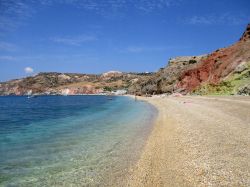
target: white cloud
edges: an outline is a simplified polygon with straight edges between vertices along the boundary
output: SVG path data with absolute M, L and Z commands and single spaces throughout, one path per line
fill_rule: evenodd
M 185 20 L 186 23 L 189 24 L 194 25 L 201 24 L 205 25 L 220 24 L 237 25 L 243 24 L 247 24 L 247 21 L 250 20 L 250 16 L 245 14 L 235 15 L 231 13 L 225 13 L 223 14 L 213 14 L 201 16 L 198 16 L 196 15 Z
M 91 54 L 81 54 L 83 53 L 77 54 L 79 53 L 73 54 L 68 54 L 62 53 L 64 54 L 59 53 L 61 54 L 54 54 L 50 55 L 46 54 L 35 55 L 37 54 L 26 56 L 18 56 L 12 57 L 14 56 L 0 56 L 0 62 L 10 61 L 21 62 L 34 62 L 38 63 L 46 61 L 60 62 L 62 61 L 66 62 L 79 61 L 94 61 L 99 60 L 99 57 Z
M 34 11 L 33 7 L 29 6 L 31 5 L 22 0 L 0 0 L 0 31 L 8 31 L 16 28 L 23 23 L 24 19 L 25 20 L 32 15 Z
M 15 57 L 11 56 L 0 56 L 0 61 L 10 61 L 15 60 Z
M 128 47 L 126 50 L 126 51 L 134 53 L 138 53 L 146 50 L 144 49 L 146 48 L 141 47 L 137 47 L 133 46 L 132 47 Z
M 82 36 L 68 37 L 55 37 L 51 39 L 51 40 L 55 42 L 64 44 L 69 45 L 79 46 L 84 43 L 89 42 L 96 41 L 97 39 L 97 37 L 89 35 L 80 35 Z
M 151 52 L 160 52 L 170 50 L 178 50 L 190 48 L 190 46 L 186 46 L 180 45 L 182 46 L 175 45 L 171 45 L 173 46 L 132 46 L 128 47 L 124 50 L 121 51 L 124 52 L 134 53 Z
M 71 4 L 75 5 L 79 8 L 86 9 L 86 10 L 95 11 L 102 14 L 106 10 L 111 11 L 124 10 L 130 8 L 136 8 L 134 9 L 150 12 L 150 11 L 162 9 L 173 5 L 179 4 L 182 0 L 107 0 L 103 1 L 95 0 L 90 1 L 74 0 L 62 0 L 61 3 Z
M 15 51 L 16 50 L 16 46 L 13 44 L 6 42 L 4 42 L 0 41 L 0 51 Z
M 138 53 L 142 52 L 157 51 L 163 51 L 167 49 L 166 47 L 155 47 L 139 46 L 131 46 L 126 49 L 127 52 Z
M 34 69 L 30 67 L 25 67 L 27 68 L 24 68 L 25 73 L 29 74 L 34 72 Z
M 85 11 L 90 11 L 96 14 L 99 14 L 106 17 L 111 17 L 118 18 L 122 16 L 124 12 L 130 9 L 134 9 L 138 11 L 146 12 L 151 12 L 170 7 L 171 6 L 180 4 L 181 0 L 101 0 L 41 0 L 27 0 L 29 1 L 21 0 L 0 0 L 0 31 L 7 31 L 15 29 L 24 23 L 27 19 L 31 17 L 39 10 L 38 7 L 41 6 L 52 6 L 56 4 L 72 5 L 77 8 L 81 9 Z
M 196 16 L 191 17 L 190 20 L 189 18 L 187 22 L 190 24 L 211 24 L 215 21 L 214 18 L 208 17 Z

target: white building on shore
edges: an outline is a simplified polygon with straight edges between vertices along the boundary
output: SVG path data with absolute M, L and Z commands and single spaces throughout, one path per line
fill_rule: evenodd
M 117 91 L 112 91 L 112 94 L 117 95 L 123 95 L 127 94 L 127 90 L 115 90 Z

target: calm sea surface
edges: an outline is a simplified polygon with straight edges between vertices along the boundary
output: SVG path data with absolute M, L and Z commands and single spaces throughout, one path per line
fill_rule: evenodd
M 41 96 L 36 98 L 18 97 L 11 96 L 9 97 L 0 97 L 0 186 L 104 186 L 108 186 L 121 184 L 128 174 L 129 167 L 133 165 L 139 157 L 146 140 L 152 128 L 152 123 L 157 111 L 150 105 L 144 102 L 139 101 L 135 102 L 132 98 L 126 97 L 115 97 L 111 100 L 104 96 Z

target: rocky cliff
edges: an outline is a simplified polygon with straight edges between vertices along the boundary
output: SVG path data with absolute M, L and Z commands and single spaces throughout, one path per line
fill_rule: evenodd
M 142 78 L 132 85 L 129 89 L 131 93 L 144 94 L 154 94 L 166 93 L 170 94 L 176 92 L 187 94 L 191 93 L 200 94 L 250 94 L 249 90 L 250 86 L 250 23 L 246 30 L 238 42 L 228 47 L 216 50 L 210 54 L 206 55 L 174 58 L 169 60 L 168 64 L 165 68 L 161 68 L 158 72 L 151 77 L 147 79 Z
M 133 84 L 129 89 L 130 93 L 135 93 L 140 95 L 149 94 L 156 94 L 167 93 L 169 94 L 176 91 L 177 87 L 176 86 L 179 81 L 179 79 L 183 72 L 193 68 L 203 59 L 207 57 L 207 55 L 203 55 L 199 56 L 195 56 L 175 57 L 177 58 L 170 59 L 168 65 L 164 68 L 162 68 L 156 73 L 146 79 L 143 77 Z
M 226 48 L 216 50 L 216 51 L 210 54 L 197 65 L 197 67 L 190 69 L 186 71 L 181 75 L 180 80 L 177 85 L 177 88 L 183 90 L 184 93 L 187 93 L 195 91 L 197 93 L 205 93 L 203 94 L 214 92 L 222 93 L 226 91 L 226 92 L 231 94 L 238 93 L 245 85 L 245 83 L 250 83 L 249 75 L 250 51 L 250 23 L 246 30 L 238 42 Z M 224 87 L 222 86 L 227 86 L 227 90 L 220 90 L 220 87 Z M 216 89 L 210 89 L 214 87 Z

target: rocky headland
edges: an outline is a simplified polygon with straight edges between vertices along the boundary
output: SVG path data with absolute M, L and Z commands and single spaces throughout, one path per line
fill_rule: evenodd
M 175 92 L 186 94 L 198 94 L 203 95 L 212 94 L 235 95 L 250 95 L 250 24 L 248 24 L 247 28 L 238 42 L 226 48 L 218 49 L 210 54 L 198 56 L 177 57 L 169 60 L 169 61 L 166 67 L 161 69 L 151 77 L 147 79 L 141 79 L 135 84 L 130 87 L 130 91 L 140 94 L 159 94 L 166 93 L 171 94 Z

